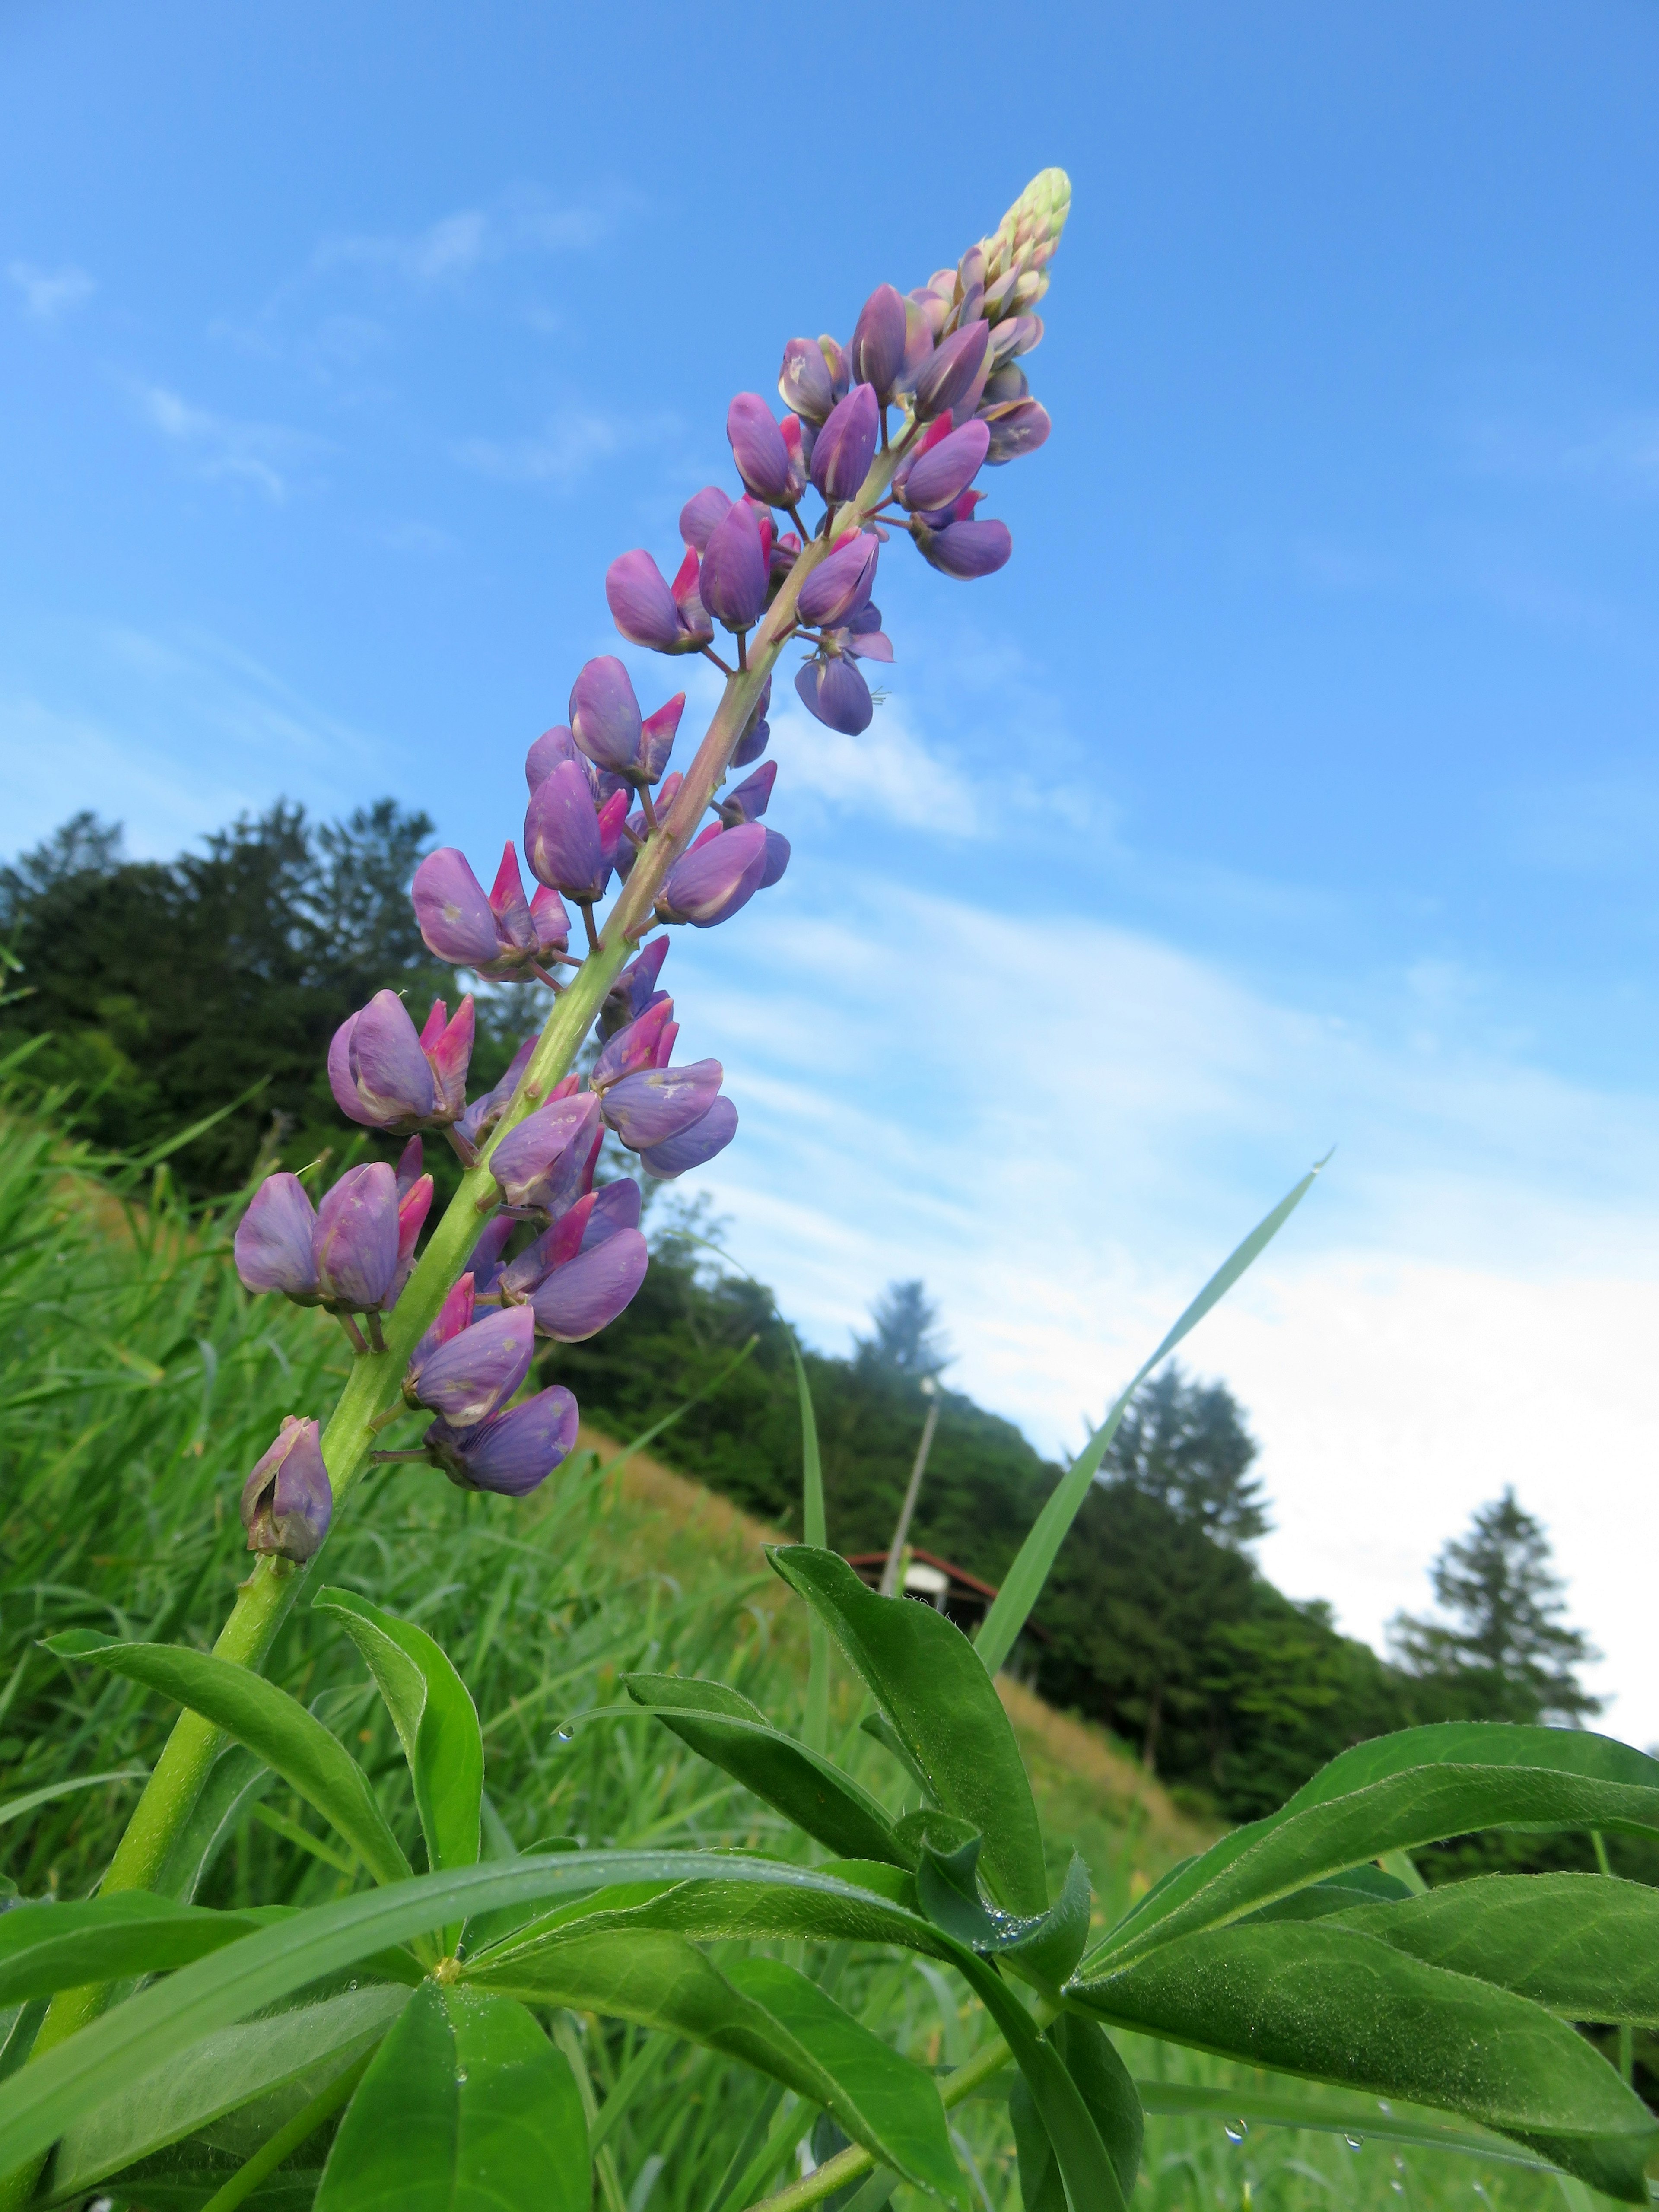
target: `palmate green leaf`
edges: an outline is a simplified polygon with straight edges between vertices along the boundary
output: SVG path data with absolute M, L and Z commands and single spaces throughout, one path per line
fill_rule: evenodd
M 476 1863 L 479 1856 L 483 1754 L 478 1717 L 471 1697 L 447 1656 L 428 1632 L 349 1591 L 331 1587 L 319 1590 L 312 1608 L 334 1613 L 358 1647 L 387 1705 L 410 1768 L 430 1866 L 443 1869 Z
M 1134 1392 L 1160 1363 L 1182 1341 L 1250 1266 L 1280 1229 L 1312 1185 L 1324 1161 L 1305 1176 L 1232 1253 L 1191 1303 L 1112 1406 L 1104 1422 L 1049 1496 L 1003 1580 L 1001 1588 L 975 1638 L 975 1647 L 986 1670 L 993 1675 L 1000 1670 L 1039 1597 L 1065 1537 L 1080 1510 Z
M 1041 1827 L 1012 1728 L 975 1649 L 943 1613 L 910 1601 L 884 1598 L 868 1589 L 839 1555 L 805 1545 L 769 1550 L 773 1567 L 819 1614 L 875 1698 L 940 1808 L 978 1829 L 983 1838 L 981 1874 L 999 1902 L 1010 1911 L 1031 1917 L 1046 1911 L 1048 1901 Z
M 70 1903 L 21 1905 L 0 1915 L 0 2004 L 16 2003 L 87 1983 L 100 1983 L 175 1969 L 255 1931 L 263 1923 L 253 1917 L 177 1905 L 140 1891 Z
M 1317 2078 L 1459 2113 L 1516 2139 L 1579 2178 L 1625 2202 L 1647 2203 L 1643 2166 L 1659 2141 L 1654 2118 L 1586 2041 L 1545 2009 L 1507 1991 L 1404 1954 L 1385 1943 L 1329 1922 L 1267 1923 L 1199 1933 L 1164 1944 L 1119 1971 L 1068 1989 L 1067 1998 L 1119 2026 L 1206 2049 L 1250 2064 Z
M 60 1659 L 89 1661 L 159 1692 L 197 1712 L 261 1757 L 342 1835 L 379 1882 L 406 1880 L 411 1871 L 361 1769 L 335 1737 L 292 1697 L 248 1668 L 206 1653 L 172 1645 L 130 1644 L 74 1629 L 44 1640 Z
M 501 1996 L 428 1981 L 413 1996 L 369 2064 L 335 2136 L 316 2200 L 316 2212 L 586 2212 L 591 2192 L 587 2131 L 580 2096 L 568 2063 L 524 2007 Z
M 1112 2043 L 1097 2023 L 1077 2015 L 1060 2015 L 1045 2032 L 1043 2039 L 1055 2048 L 1076 2084 L 1105 2145 L 1124 2199 L 1130 2198 L 1139 2171 L 1144 2131 L 1144 2112 L 1137 2087 Z M 1009 2113 L 1015 2136 L 1023 2212 L 1066 2212 L 1064 2186 L 1050 2142 L 1023 2075 L 1009 2096 Z
M 611 1914 L 599 1927 L 585 1918 L 505 1960 L 485 1956 L 465 1970 L 470 1985 L 509 1991 L 526 2002 L 598 2012 L 685 2038 L 747 2063 L 830 2112 L 851 2138 L 921 2187 L 954 2200 L 960 2188 L 937 2089 L 932 2080 L 854 2021 L 815 1984 L 775 1960 L 740 1961 L 724 1972 L 683 1935 L 652 1926 L 636 1914 L 625 1927 Z
M 1502 1986 L 1572 2021 L 1659 2027 L 1659 1890 L 1601 1875 L 1564 1874 L 1489 1877 L 1454 1883 L 1395 1905 L 1348 1906 L 1340 1923 L 1418 1959 Z
M 629 1697 L 649 1710 L 695 1752 L 738 1781 L 809 1835 L 843 1857 L 886 1859 L 903 1867 L 914 1863 L 895 1841 L 891 1825 L 879 1803 L 831 1761 L 773 1729 L 759 1709 L 725 1686 L 661 1675 L 629 1674 L 622 1679 Z
M 376 1983 L 216 2032 L 102 2100 L 67 2130 L 47 2171 L 48 2201 L 79 2201 L 95 2185 L 210 2126 L 223 2136 L 228 2115 L 238 2120 L 223 2146 L 246 2158 L 346 2068 L 379 2042 L 410 1999 L 407 1989 Z

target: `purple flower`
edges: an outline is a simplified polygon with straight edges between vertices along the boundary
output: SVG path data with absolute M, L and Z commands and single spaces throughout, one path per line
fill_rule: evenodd
M 814 425 L 823 424 L 831 413 L 838 396 L 823 343 L 798 337 L 787 343 L 778 380 L 780 392 L 787 407 L 796 416 Z
M 494 1294 L 503 1269 L 502 1254 L 517 1224 L 515 1216 L 504 1212 L 495 1215 L 481 1232 L 467 1262 L 468 1273 L 461 1279 L 476 1285 L 476 1296 L 480 1298 Z M 471 1317 L 469 1305 L 467 1319 Z
M 782 834 L 768 828 L 765 832 L 765 857 L 757 887 L 763 890 L 769 888 L 780 879 L 787 870 L 792 850 L 789 842 Z
M 793 451 L 765 401 L 755 393 L 740 393 L 730 404 L 726 428 L 738 471 L 747 491 L 756 499 L 774 506 L 793 507 L 806 489 L 798 438 Z
M 602 896 L 611 868 L 604 854 L 601 830 L 587 777 L 582 767 L 568 760 L 557 764 L 532 792 L 526 817 L 523 843 L 532 872 L 542 884 L 580 902 L 591 903 Z M 619 811 L 619 817 L 626 812 L 625 800 Z M 615 805 L 619 793 L 606 805 Z
M 805 707 L 820 721 L 844 734 L 858 735 L 869 726 L 874 706 L 867 684 L 852 659 L 841 655 L 814 658 L 798 672 L 794 686 Z
M 857 385 L 835 407 L 817 438 L 811 458 L 811 480 L 828 504 L 834 505 L 853 499 L 862 486 L 874 457 L 880 426 L 880 410 L 874 390 L 868 383 Z
M 732 756 L 730 766 L 740 769 L 749 766 L 763 754 L 769 738 L 769 726 L 766 719 L 771 696 L 771 679 L 769 674 Z
M 951 410 L 969 391 L 985 368 L 991 328 L 982 321 L 971 321 L 954 331 L 940 343 L 916 380 L 915 399 L 917 419 L 925 421 Z
M 602 1103 L 606 1121 L 629 1149 L 641 1152 L 678 1134 L 708 1113 L 719 1093 L 724 1073 L 719 1060 L 708 1060 L 680 1067 L 667 1066 L 628 1074 L 608 1088 Z
M 420 1035 L 398 995 L 388 989 L 378 993 L 366 1008 L 350 1017 L 337 1031 L 330 1047 L 327 1065 L 331 1090 L 342 1111 L 362 1126 L 386 1130 L 457 1120 L 465 1107 L 465 1082 L 473 1041 L 475 1009 L 469 995 L 450 1023 L 443 1001 L 436 1001 Z
M 637 549 L 616 558 L 606 571 L 606 599 L 619 633 L 630 642 L 670 654 L 697 652 L 713 639 L 712 625 L 692 621 L 648 552 Z
M 573 732 L 566 726 L 554 726 L 542 734 L 529 749 L 526 759 L 526 775 L 528 790 L 532 793 L 550 772 L 562 762 L 574 761 L 591 777 L 590 768 L 576 744 Z
M 431 1425 L 423 1441 L 430 1457 L 459 1487 L 521 1497 L 538 1486 L 568 1455 L 576 1440 L 580 1413 L 570 1391 L 556 1385 L 528 1401 L 472 1428 L 455 1429 L 441 1419 Z
M 757 825 L 744 825 L 726 832 L 711 824 L 668 872 L 659 896 L 656 912 L 660 920 L 707 927 L 729 918 L 746 902 L 757 887 L 764 860 L 764 831 Z
M 398 1171 L 397 1259 L 391 1293 L 385 1304 L 388 1310 L 395 1304 L 413 1271 L 417 1238 L 428 1212 L 434 1193 L 433 1176 L 419 1174 L 418 1139 L 411 1147 L 406 1147 Z M 414 1176 L 405 1176 L 411 1150 L 416 1152 Z
M 240 1517 L 248 1532 L 247 1549 L 303 1562 L 317 1553 L 327 1532 L 332 1512 L 332 1490 L 322 1456 L 319 1422 L 290 1415 L 283 1418 L 277 1437 L 248 1475 L 240 1495 Z
M 502 1079 L 493 1089 L 472 1103 L 455 1127 L 454 1133 L 470 1152 L 475 1151 L 485 1133 L 494 1126 L 510 1101 L 539 1040 L 538 1034 L 532 1034 L 523 1040 Z
M 879 540 L 871 532 L 852 532 L 806 579 L 800 590 L 798 609 L 802 621 L 814 627 L 836 627 L 869 602 L 872 592 L 880 547 Z
M 647 1273 L 649 1255 L 646 1241 L 636 1228 L 618 1227 L 552 1271 L 537 1289 L 530 1305 L 537 1330 L 559 1342 L 577 1342 L 593 1335 L 616 1318 L 633 1299 Z
M 560 1169 L 580 1163 L 598 1132 L 599 1106 L 592 1094 L 587 1093 L 552 1101 L 516 1124 L 497 1144 L 488 1164 L 508 1205 L 543 1207 L 564 1182 Z
M 448 1291 L 432 1324 L 419 1340 L 410 1358 L 410 1370 L 471 1327 L 475 1311 L 477 1272 L 471 1261 L 467 1269 Z M 474 1260 L 493 1231 L 501 1230 L 495 1249 L 505 1243 L 514 1224 L 511 1216 L 497 1216 L 487 1227 L 475 1249 Z
M 641 1152 L 641 1164 L 648 1174 L 659 1180 L 671 1179 L 707 1162 L 732 1142 L 738 1126 L 737 1110 L 729 1099 L 722 1096 L 716 1098 L 707 1114 L 678 1134 Z
M 710 485 L 693 495 L 680 510 L 679 526 L 683 541 L 698 554 L 703 553 L 714 528 L 724 518 L 732 503 L 728 494 L 719 487 Z
M 986 459 L 992 442 L 992 432 L 986 423 L 976 419 L 937 437 L 933 433 L 945 428 L 942 418 L 931 429 L 915 459 L 896 477 L 896 489 L 906 507 L 927 511 L 950 507 L 969 485 Z
M 667 1066 L 679 1027 L 672 1019 L 672 1000 L 665 994 L 657 994 L 647 1012 L 614 1035 L 601 1051 L 593 1067 L 591 1079 L 592 1090 L 602 1096 L 611 1084 L 642 1069 Z
M 581 752 L 601 769 L 626 775 L 638 763 L 641 731 L 641 713 L 625 666 L 616 656 L 604 655 L 587 661 L 580 670 L 570 693 L 569 709 L 572 734 Z
M 429 1349 L 417 1346 L 403 1382 L 403 1395 L 409 1406 L 424 1406 L 459 1429 L 475 1426 L 495 1414 L 511 1400 L 527 1377 L 534 1353 L 535 1325 L 530 1312 L 523 1306 L 511 1306 L 465 1327 L 449 1340 Z
M 973 580 L 994 573 L 1006 564 L 1012 554 L 1012 536 L 1006 525 L 996 521 L 958 520 L 936 532 L 918 520 L 911 523 L 911 533 L 924 558 L 938 570 L 959 580 Z
M 744 500 L 734 502 L 710 532 L 702 558 L 700 593 L 706 609 L 734 632 L 751 627 L 764 607 L 769 577 L 769 545 L 765 543 L 755 509 Z
M 1048 412 L 1036 399 L 1024 398 L 994 407 L 980 416 L 988 431 L 988 460 L 992 465 L 1000 465 L 1037 450 L 1048 440 L 1052 426 Z
M 253 1292 L 280 1291 L 295 1299 L 308 1299 L 318 1294 L 319 1280 L 314 1251 L 315 1210 L 297 1176 L 283 1171 L 269 1176 L 257 1190 L 234 1234 L 234 1261 L 243 1286 Z
M 686 694 L 682 691 L 642 721 L 638 774 L 649 784 L 658 784 L 665 770 L 686 702 Z
M 592 1207 L 582 1231 L 580 1250 L 586 1251 L 623 1229 L 638 1229 L 642 1210 L 641 1187 L 631 1178 L 617 1178 L 592 1194 Z
M 667 994 L 658 990 L 658 981 L 671 940 L 665 935 L 653 938 L 616 980 L 606 1000 L 600 1020 L 601 1033 L 609 1036 L 634 1020 Z
M 377 1161 L 349 1169 L 332 1186 L 319 1206 L 313 1242 L 319 1288 L 324 1303 L 349 1312 L 380 1310 L 392 1302 L 399 1256 L 399 1199 L 392 1168 Z
M 850 373 L 854 379 L 872 387 L 878 401 L 885 406 L 899 383 L 905 363 L 907 329 L 906 304 L 895 288 L 884 283 L 871 295 L 860 313 L 848 349 Z
M 777 769 L 776 762 L 768 762 L 718 802 L 721 822 L 728 830 L 744 823 L 752 823 L 766 811 L 775 782 Z
M 438 958 L 471 967 L 492 980 L 526 981 L 532 961 L 544 963 L 562 957 L 568 939 L 568 920 L 555 893 L 541 890 L 526 908 L 515 849 L 507 845 L 493 890 L 487 898 L 465 857 L 455 848 L 441 848 L 423 859 L 416 874 L 412 896 L 423 940 Z M 531 752 L 532 762 L 548 740 L 544 737 Z M 550 732 L 547 738 L 568 734 Z

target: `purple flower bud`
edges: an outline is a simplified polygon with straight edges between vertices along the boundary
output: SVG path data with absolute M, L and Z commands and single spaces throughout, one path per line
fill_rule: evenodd
M 398 1262 L 399 1211 L 396 1179 L 391 1166 L 376 1162 L 351 1168 L 337 1181 L 320 1203 L 313 1243 L 319 1286 L 325 1302 L 352 1312 L 381 1310 L 392 1297 Z
M 835 505 L 854 498 L 862 486 L 874 457 L 880 426 L 880 409 L 874 389 L 866 382 L 856 386 L 836 406 L 816 441 L 811 460 L 811 480 L 828 504 Z
M 705 831 L 666 874 L 658 901 L 657 912 L 660 919 L 707 927 L 731 917 L 757 890 L 764 859 L 764 831 L 757 825 L 747 825 L 728 831 Z
M 572 762 L 562 762 L 537 786 L 531 796 L 525 821 L 524 844 L 531 870 L 541 883 L 579 902 L 592 902 L 602 896 L 611 868 L 605 860 L 591 788 L 582 768 Z
M 699 651 L 712 635 L 712 629 L 691 619 L 647 551 L 635 549 L 614 560 L 606 572 L 606 597 L 618 632 L 630 641 L 671 655 Z
M 534 1354 L 535 1324 L 527 1309 L 515 1305 L 475 1322 L 447 1343 L 412 1358 L 403 1384 L 404 1399 L 411 1406 L 424 1406 L 459 1429 L 474 1426 L 492 1416 L 514 1395 L 528 1375 Z
M 793 456 L 777 422 L 763 399 L 754 393 L 740 393 L 730 404 L 726 428 L 738 471 L 748 493 L 769 505 L 793 507 L 805 491 L 805 476 L 798 474 L 799 445 Z
M 975 320 L 956 331 L 939 345 L 917 379 L 915 395 L 917 418 L 924 421 L 951 410 L 972 385 L 985 364 L 990 332 L 988 325 Z
M 642 722 L 639 767 L 646 781 L 653 785 L 659 781 L 665 770 L 686 702 L 686 694 L 682 691 Z
M 472 1103 L 455 1127 L 455 1134 L 470 1151 L 476 1149 L 487 1130 L 493 1127 L 510 1101 L 539 1040 L 538 1034 L 532 1034 L 523 1040 L 501 1082 Z
M 522 1120 L 502 1138 L 489 1158 L 489 1167 L 508 1205 L 541 1206 L 552 1189 L 559 1163 L 574 1149 L 579 1156 L 598 1128 L 599 1102 L 589 1093 L 551 1102 Z
M 860 313 L 848 349 L 850 374 L 856 380 L 871 385 L 882 405 L 889 403 L 904 368 L 907 330 L 905 302 L 894 287 L 884 283 L 871 295 Z
M 475 1035 L 475 1004 L 471 994 L 464 997 L 453 1020 L 448 1018 L 445 1001 L 434 1001 L 417 1041 L 433 1076 L 434 1097 L 433 1118 L 441 1125 L 458 1120 L 465 1105 L 465 1084 Z
M 769 580 L 769 550 L 763 544 L 758 517 L 745 500 L 733 503 L 710 533 L 702 556 L 699 590 L 708 611 L 734 632 L 748 629 L 755 623 L 764 606 Z
M 667 995 L 658 990 L 658 980 L 671 940 L 665 935 L 653 938 L 617 978 L 607 997 L 601 1016 L 601 1031 L 608 1036 L 647 1011 L 651 1006 Z
M 561 1342 L 576 1342 L 592 1336 L 615 1319 L 629 1304 L 645 1278 L 649 1255 L 646 1241 L 637 1229 L 623 1227 L 555 1269 L 536 1291 L 530 1307 L 538 1332 Z
M 731 1143 L 738 1127 L 738 1114 L 731 1101 L 723 1096 L 717 1097 L 707 1114 L 679 1133 L 641 1152 L 641 1167 L 658 1180 L 668 1180 L 704 1164 Z
M 844 734 L 858 735 L 869 726 L 874 706 L 866 682 L 851 659 L 841 655 L 811 659 L 798 672 L 794 687 L 805 707 L 820 721 Z
M 981 419 L 988 428 L 989 464 L 999 466 L 1036 450 L 1048 440 L 1052 426 L 1047 410 L 1035 399 L 1026 398 L 994 408 Z
M 640 1070 L 666 1066 L 679 1025 L 672 1021 L 672 1000 L 660 994 L 647 1012 L 614 1035 L 601 1051 L 594 1065 L 591 1079 L 592 1091 L 602 1095 L 611 1084 Z
M 732 503 L 729 495 L 718 486 L 707 486 L 684 504 L 680 513 L 679 526 L 683 541 L 700 555 L 706 548 L 710 534 L 720 521 L 723 520 Z
M 322 1455 L 319 1422 L 290 1415 L 283 1419 L 277 1437 L 246 1478 L 240 1497 L 240 1517 L 248 1532 L 247 1549 L 304 1562 L 319 1550 L 331 1519 L 332 1492 Z
M 732 829 L 742 823 L 752 823 L 766 811 L 775 782 L 777 769 L 775 762 L 768 762 L 718 803 L 723 825 Z
M 769 738 L 769 727 L 766 717 L 771 697 L 771 679 L 769 674 L 731 757 L 730 767 L 740 769 L 749 766 L 763 754 Z
M 447 1295 L 434 1322 L 418 1341 L 411 1358 L 411 1370 L 472 1325 L 476 1299 L 475 1275 L 470 1266 Z M 514 1225 L 511 1217 L 502 1216 L 491 1222 L 483 1235 L 487 1237 L 499 1226 L 504 1231 L 499 1243 L 504 1243 Z M 478 1246 L 482 1247 L 485 1238 L 481 1237 Z
M 397 1257 L 392 1285 L 384 1304 L 388 1310 L 394 1306 L 413 1271 L 419 1234 L 429 1210 L 434 1193 L 434 1181 L 429 1174 L 422 1175 L 405 1187 L 400 1172 L 398 1183 Z
M 577 748 L 573 733 L 567 726 L 554 726 L 545 732 L 529 749 L 526 761 L 526 775 L 528 789 L 532 793 L 551 771 L 563 761 L 577 762 L 586 774 L 586 764 Z
M 461 1279 L 475 1283 L 477 1297 L 484 1298 L 494 1293 L 503 1268 L 502 1255 L 517 1224 L 511 1213 L 499 1213 L 491 1219 L 480 1234 L 467 1262 L 468 1274 Z
M 718 1097 L 724 1073 L 719 1060 L 708 1060 L 681 1067 L 666 1067 L 629 1074 L 611 1087 L 605 1095 L 603 1110 L 607 1122 L 629 1149 L 640 1151 L 661 1143 L 702 1118 Z
M 319 1283 L 314 1252 L 315 1212 L 303 1187 L 293 1174 L 281 1171 L 268 1177 L 257 1190 L 236 1231 L 234 1246 L 235 1268 L 245 1287 L 253 1292 L 279 1291 L 296 1299 L 316 1295 Z
M 765 832 L 765 857 L 757 887 L 763 890 L 769 888 L 780 879 L 786 872 L 791 855 L 791 847 L 788 840 L 781 833 L 768 828 Z
M 623 775 L 638 763 L 642 718 L 627 669 L 616 656 L 605 655 L 589 660 L 580 672 L 570 695 L 569 710 L 573 736 L 582 753 L 602 769 Z
M 802 621 L 815 627 L 836 627 L 869 602 L 872 592 L 880 547 L 879 540 L 871 532 L 853 533 L 807 577 L 799 592 L 799 611 Z
M 995 572 L 1006 563 L 1012 554 L 1012 537 L 1006 525 L 996 521 L 956 520 L 936 532 L 918 520 L 911 525 L 912 535 L 924 558 L 935 568 L 958 580 L 974 580 Z
M 835 406 L 836 398 L 831 374 L 821 346 L 811 339 L 794 338 L 787 343 L 777 386 L 787 407 L 796 416 L 815 425 L 823 423 Z
M 642 1210 L 641 1187 L 631 1178 L 618 1178 L 595 1192 L 590 1214 L 583 1227 L 580 1249 L 586 1252 L 622 1231 L 638 1229 Z
M 912 509 L 933 510 L 949 506 L 969 487 L 986 458 L 993 439 L 988 425 L 975 419 L 930 444 L 903 473 L 903 483 L 896 487 L 905 505 Z
M 440 848 L 423 858 L 415 874 L 411 899 L 423 941 L 438 959 L 482 969 L 495 958 L 501 949 L 495 919 L 483 890 L 465 857 L 457 848 Z
M 429 1455 L 459 1487 L 517 1497 L 534 1490 L 568 1455 L 575 1443 L 580 1419 L 575 1399 L 563 1386 L 554 1386 L 528 1401 L 471 1429 L 453 1429 L 441 1419 L 433 1423 L 423 1440 Z
M 395 1171 L 400 1204 L 421 1178 L 423 1166 L 423 1145 L 420 1135 L 411 1136 L 400 1154 Z M 442 1001 L 435 1004 L 441 1008 Z

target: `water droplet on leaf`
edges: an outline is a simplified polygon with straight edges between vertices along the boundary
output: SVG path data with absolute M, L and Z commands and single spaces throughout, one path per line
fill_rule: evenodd
M 1358 2152 L 1363 2148 L 1363 2136 L 1351 2133 L 1345 2133 L 1344 2140 L 1347 2147 L 1352 2151 Z
M 1249 2132 L 1247 2123 L 1242 2119 L 1231 2119 L 1224 2124 L 1224 2132 L 1228 2142 L 1236 2146 L 1243 2142 Z

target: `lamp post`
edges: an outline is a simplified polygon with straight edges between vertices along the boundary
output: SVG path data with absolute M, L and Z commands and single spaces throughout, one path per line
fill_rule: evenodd
M 928 1401 L 928 1409 L 909 1481 L 890 1547 L 879 1588 L 880 1595 L 890 1597 L 899 1594 L 901 1565 L 909 1528 L 939 1418 L 939 1385 L 932 1375 L 922 1377 L 921 1389 Z

